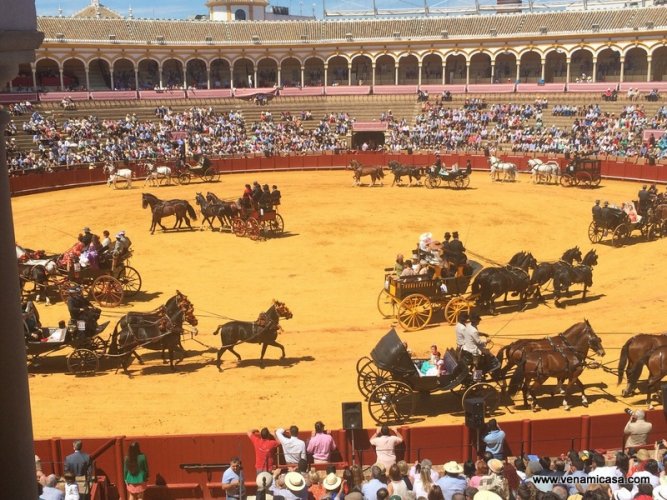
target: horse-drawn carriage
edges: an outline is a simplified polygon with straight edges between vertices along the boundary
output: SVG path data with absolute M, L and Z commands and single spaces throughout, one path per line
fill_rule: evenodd
M 450 188 L 460 189 L 467 188 L 470 183 L 470 171 L 457 169 L 447 170 L 444 167 L 439 170 L 436 166 L 432 166 L 425 170 L 427 175 L 425 185 L 428 188 L 437 188 L 445 181 Z
M 470 311 L 472 307 L 471 301 L 464 296 L 473 277 L 482 269 L 482 265 L 468 259 L 463 275 L 454 277 L 437 277 L 429 278 L 423 275 L 400 277 L 390 274 L 385 274 L 385 287 L 380 291 L 377 302 L 378 309 L 385 318 L 395 318 L 404 330 L 413 331 L 423 329 L 430 321 L 434 311 L 444 309 L 444 318 L 451 324 L 455 324 L 460 311 Z
M 648 218 L 643 217 L 634 222 L 630 218 L 629 214 L 621 209 L 613 207 L 603 207 L 601 211 L 600 215 L 593 217 L 588 229 L 588 234 L 589 238 L 592 243 L 599 243 L 607 236 L 611 237 L 611 241 L 614 247 L 621 247 L 631 236 L 634 231 L 640 231 L 641 235 L 646 238 L 650 238 L 655 235 L 658 228 L 649 222 Z
M 282 217 L 275 209 L 275 207 L 270 208 L 254 208 L 241 209 L 236 217 L 231 220 L 231 227 L 234 234 L 239 237 L 247 236 L 253 240 L 258 240 L 269 235 L 275 237 L 281 235 L 284 231 L 284 222 Z
M 201 156 L 196 163 L 191 163 L 185 162 L 184 167 L 178 170 L 178 179 L 181 185 L 185 185 L 189 184 L 193 177 L 198 177 L 204 182 L 216 182 L 220 180 L 220 174 L 216 169 L 211 166 L 210 161 L 207 157 Z
M 440 375 L 422 375 L 421 364 L 428 361 L 423 359 L 413 359 L 393 329 L 383 336 L 371 352 L 371 357 L 363 357 L 357 363 L 357 380 L 359 390 L 367 402 L 369 413 L 376 422 L 383 424 L 402 424 L 411 419 L 415 412 L 416 406 L 415 394 L 426 394 L 443 391 L 453 391 L 458 389 L 463 405 L 471 398 L 481 398 L 484 402 L 485 413 L 491 414 L 498 408 L 500 401 L 500 394 L 495 386 L 486 382 L 475 382 L 469 368 L 469 361 L 451 349 L 447 350 L 443 359 L 445 371 Z
M 67 292 L 73 283 L 83 287 L 85 292 L 102 307 L 116 307 L 120 305 L 124 298 L 133 296 L 141 290 L 142 280 L 138 271 L 129 265 L 130 252 L 123 256 L 113 270 L 113 257 L 107 252 L 99 256 L 99 267 L 83 267 L 77 257 L 70 257 L 71 262 L 66 264 L 64 255 L 56 255 L 50 256 L 42 255 L 38 258 L 31 258 L 32 253 L 16 245 L 19 271 L 23 297 L 33 297 L 38 300 L 43 295 L 48 301 L 48 294 L 50 290 L 56 290 L 63 300 L 67 300 Z
M 582 157 L 574 157 L 563 170 L 560 176 L 560 184 L 565 187 L 580 186 L 591 188 L 599 185 L 601 181 L 601 161 L 597 159 Z

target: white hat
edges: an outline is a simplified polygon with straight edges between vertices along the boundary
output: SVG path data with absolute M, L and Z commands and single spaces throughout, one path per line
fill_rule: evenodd
M 301 474 L 297 472 L 288 472 L 285 476 L 285 484 L 288 489 L 294 492 L 298 492 L 303 490 L 306 486 L 305 480 Z
M 328 491 L 333 491 L 337 490 L 340 486 L 342 481 L 341 477 L 338 476 L 334 473 L 329 473 L 325 478 L 322 483 L 323 487 Z
M 502 500 L 502 497 L 495 493 L 491 491 L 487 490 L 480 490 L 474 495 L 473 500 Z
M 667 486 L 663 485 L 661 485 L 653 489 L 653 498 L 656 499 L 663 500 L 667 500 Z
M 261 491 L 265 489 L 263 488 L 269 489 L 273 482 L 273 477 L 271 473 L 265 471 L 259 473 L 256 478 L 257 491 Z
M 613 499 L 616 500 L 631 500 L 633 496 L 630 490 L 628 490 L 625 488 L 619 488 L 618 490 L 613 493 Z
M 446 473 L 455 474 L 460 474 L 463 472 L 463 468 L 455 461 L 451 461 L 444 464 L 443 468 Z

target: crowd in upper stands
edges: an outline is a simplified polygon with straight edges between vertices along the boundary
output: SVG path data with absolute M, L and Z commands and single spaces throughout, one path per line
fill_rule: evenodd
M 47 170 L 62 166 L 110 161 L 177 158 L 185 140 L 191 153 L 219 156 L 239 154 L 263 154 L 267 156 L 291 153 L 311 153 L 345 150 L 354 119 L 347 113 L 327 113 L 315 127 L 305 127 L 303 122 L 313 118 L 311 113 L 303 111 L 300 116 L 284 112 L 278 121 L 268 112 L 262 112 L 259 122 L 247 124 L 240 111 L 216 112 L 212 108 L 194 107 L 178 113 L 164 106 L 157 107 L 155 120 L 140 120 L 132 113 L 118 120 L 100 119 L 95 116 L 66 118 L 62 121 L 33 109 L 30 103 L 19 103 L 9 107 L 13 115 L 30 114 L 30 119 L 23 124 L 23 132 L 33 136 L 34 147 L 29 151 L 18 151 L 13 140 L 8 141 L 9 164 L 11 171 Z M 549 105 L 546 99 L 537 99 L 534 104 L 488 104 L 481 98 L 468 99 L 460 108 L 446 106 L 444 99 L 424 102 L 412 125 L 407 118 L 397 118 L 389 111 L 378 117 L 388 125 L 385 147 L 388 151 L 449 150 L 482 151 L 490 144 L 516 152 L 607 154 L 623 157 L 667 158 L 667 138 L 643 138 L 644 129 L 667 130 L 667 106 L 661 106 L 654 117 L 647 116 L 643 105 L 631 102 L 617 115 L 602 111 L 597 104 L 575 106 L 560 104 L 553 107 L 552 115 L 573 117 L 570 127 L 544 126 L 543 113 Z M 15 125 L 9 124 L 7 136 L 19 133 Z

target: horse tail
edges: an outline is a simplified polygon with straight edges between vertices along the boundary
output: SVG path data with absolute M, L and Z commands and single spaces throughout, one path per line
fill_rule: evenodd
M 644 366 L 647 362 L 650 356 L 652 355 L 653 351 L 649 351 L 648 353 L 644 355 L 641 359 L 636 362 L 628 376 L 628 383 L 632 386 L 636 384 L 643 370 Z
M 188 201 L 186 205 L 186 206 L 188 214 L 192 220 L 197 220 L 197 216 L 195 211 L 191 204 Z
M 627 341 L 622 348 L 619 361 L 618 370 L 618 374 L 617 385 L 620 385 L 622 382 L 626 366 L 628 359 L 629 348 L 631 343 L 633 339 L 632 338 Z
M 516 394 L 523 383 L 525 367 L 526 360 L 525 353 L 521 360 L 517 365 L 517 367 L 510 380 L 508 391 L 509 395 L 512 396 Z
M 116 324 L 116 325 L 110 339 L 109 346 L 109 354 L 112 355 L 117 355 L 119 351 L 118 350 L 118 342 L 117 342 L 119 331 L 118 331 L 120 324 L 120 319 Z
M 214 332 L 211 333 L 214 335 L 216 335 L 221 332 L 222 326 L 223 325 L 218 325 L 214 331 Z

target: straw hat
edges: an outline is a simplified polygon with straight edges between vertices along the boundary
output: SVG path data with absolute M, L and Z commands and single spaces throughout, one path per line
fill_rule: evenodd
M 489 468 L 493 473 L 498 474 L 502 473 L 503 467 L 503 463 L 501 460 L 497 459 L 490 459 L 487 464 Z
M 640 461 L 645 461 L 650 459 L 650 455 L 648 451 L 645 449 L 639 449 L 636 454 L 637 459 Z
M 480 490 L 474 495 L 473 500 L 502 500 L 502 497 L 495 493 L 491 491 L 487 490 Z
M 463 473 L 463 468 L 455 461 L 451 461 L 444 464 L 443 468 L 446 473 L 455 474 L 459 474 Z
M 306 486 L 305 480 L 301 474 L 296 472 L 288 472 L 285 476 L 285 484 L 288 489 L 294 492 L 298 492 L 303 490 Z
M 334 473 L 329 473 L 325 478 L 322 483 L 323 487 L 328 491 L 333 491 L 337 490 L 340 486 L 342 481 L 341 477 L 338 476 Z
M 258 474 L 256 478 L 257 490 L 262 491 L 265 487 L 267 491 L 272 484 L 273 482 L 273 477 L 271 473 L 265 471 Z

